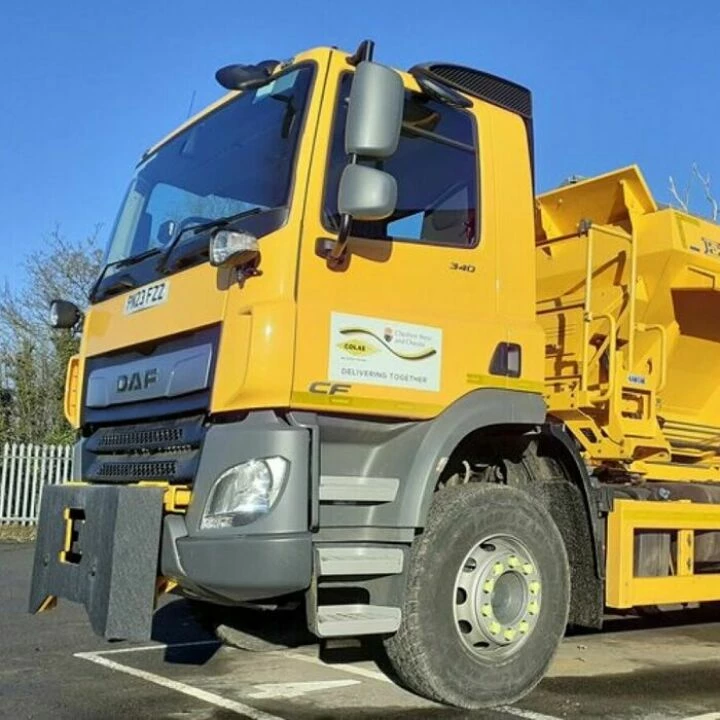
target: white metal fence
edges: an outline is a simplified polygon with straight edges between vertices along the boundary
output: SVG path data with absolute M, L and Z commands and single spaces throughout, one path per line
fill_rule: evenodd
M 0 458 L 0 523 L 18 523 L 24 525 L 31 525 L 36 523 L 38 517 L 40 494 L 43 486 L 50 484 L 59 484 L 67 481 L 70 477 L 71 461 L 71 446 L 12 443 L 5 443 Z

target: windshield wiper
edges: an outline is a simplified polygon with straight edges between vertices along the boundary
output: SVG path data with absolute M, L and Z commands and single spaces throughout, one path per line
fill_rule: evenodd
M 167 263 L 172 253 L 177 246 L 180 240 L 187 232 L 192 231 L 196 234 L 209 229 L 219 227 L 223 227 L 228 224 L 245 217 L 265 211 L 265 209 L 260 207 L 255 207 L 235 214 L 214 219 L 206 223 L 191 225 L 179 231 L 170 242 L 158 264 L 157 270 L 164 273 L 167 269 Z
M 160 247 L 151 248 L 129 257 L 120 259 L 116 261 L 108 263 L 102 270 L 92 287 L 88 295 L 90 302 L 93 302 L 98 289 L 106 274 L 108 269 L 112 267 L 117 269 L 130 266 L 140 262 L 147 258 L 158 254 L 163 251 Z
M 141 252 L 133 256 L 119 260 L 109 265 L 108 267 L 112 266 L 116 268 L 126 267 L 137 263 L 147 258 L 162 252 L 162 248 L 158 247 L 154 247 Z

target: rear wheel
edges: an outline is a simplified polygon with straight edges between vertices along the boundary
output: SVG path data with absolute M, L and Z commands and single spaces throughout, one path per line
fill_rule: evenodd
M 552 517 L 532 496 L 518 489 L 495 485 L 472 484 L 441 490 L 434 498 L 425 530 L 412 547 L 401 628 L 385 642 L 388 656 L 401 681 L 415 692 L 434 700 L 469 709 L 513 702 L 529 692 L 543 677 L 566 628 L 570 591 L 568 559 L 562 539 Z

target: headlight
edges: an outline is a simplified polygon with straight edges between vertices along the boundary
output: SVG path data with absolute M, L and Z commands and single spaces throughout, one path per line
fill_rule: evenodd
M 258 250 L 258 241 L 255 235 L 242 231 L 221 230 L 215 232 L 209 243 L 209 256 L 210 264 L 217 267 L 227 264 L 246 262 L 257 256 Z
M 252 459 L 228 469 L 218 477 L 207 501 L 201 524 L 201 529 L 220 528 L 244 525 L 267 513 L 276 501 L 286 477 L 289 464 L 284 458 L 278 456 L 260 459 Z

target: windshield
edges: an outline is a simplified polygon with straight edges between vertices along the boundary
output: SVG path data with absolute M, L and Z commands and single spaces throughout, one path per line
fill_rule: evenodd
M 313 73 L 312 67 L 305 65 L 284 73 L 265 85 L 245 92 L 202 119 L 168 142 L 138 166 L 114 226 L 106 254 L 106 264 L 115 264 L 154 249 L 161 250 L 184 228 L 254 209 L 264 210 L 288 206 L 295 154 Z

